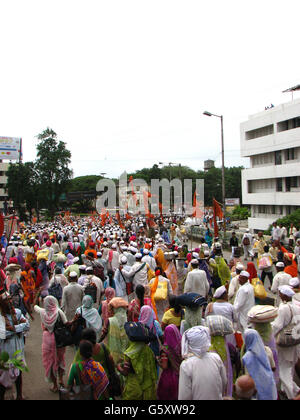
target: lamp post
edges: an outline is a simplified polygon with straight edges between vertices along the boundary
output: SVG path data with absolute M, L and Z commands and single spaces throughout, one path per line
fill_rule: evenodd
M 203 114 L 210 117 L 213 116 L 220 118 L 221 124 L 221 145 L 222 165 L 222 191 L 223 211 L 223 217 L 224 233 L 224 237 L 225 235 L 226 228 L 225 211 L 225 199 L 226 195 L 225 188 L 225 184 L 224 155 L 224 143 L 223 124 L 223 115 L 219 115 L 208 112 L 209 111 L 204 111 Z

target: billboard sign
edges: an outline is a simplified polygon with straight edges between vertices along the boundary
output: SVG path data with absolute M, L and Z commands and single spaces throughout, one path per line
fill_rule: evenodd
M 0 159 L 17 160 L 21 159 L 21 138 L 9 137 L 0 137 Z
M 240 204 L 240 199 L 238 198 L 228 198 L 226 199 L 225 200 L 225 206 L 231 206 L 229 207 L 239 206 Z

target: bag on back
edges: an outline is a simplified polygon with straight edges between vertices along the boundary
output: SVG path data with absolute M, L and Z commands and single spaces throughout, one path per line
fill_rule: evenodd
M 243 239 L 243 245 L 247 246 L 250 245 L 250 240 L 248 236 L 244 236 L 246 237 Z
M 124 327 L 125 331 L 130 341 L 138 342 L 142 342 L 149 343 L 150 341 L 150 332 L 149 328 L 140 322 L 125 322 Z
M 88 295 L 92 297 L 94 303 L 96 303 L 97 297 L 97 288 L 95 284 L 94 283 L 90 283 L 85 287 L 84 292 L 85 295 Z
M 262 300 L 267 298 L 267 293 L 263 283 L 262 282 L 259 278 L 255 278 L 251 280 L 251 283 L 254 289 L 254 293 L 255 297 Z
M 292 347 L 297 345 L 300 344 L 300 335 L 298 329 L 296 328 L 298 324 L 295 320 L 294 314 L 291 307 L 288 304 L 291 314 L 291 320 L 287 326 L 285 327 L 277 334 L 276 339 L 276 344 L 280 347 Z
M 154 295 L 154 299 L 157 301 L 166 300 L 168 296 L 168 291 L 167 282 L 165 281 L 159 281 L 157 287 L 156 291 Z
M 268 256 L 263 256 L 265 257 L 261 257 L 259 260 L 258 268 L 261 270 L 263 269 L 270 268 L 272 265 L 272 261 L 270 257 Z
M 59 301 L 62 299 L 62 295 L 63 291 L 61 285 L 59 283 L 55 281 L 53 285 L 50 287 L 49 287 L 48 291 L 49 295 L 50 295 L 54 297 Z

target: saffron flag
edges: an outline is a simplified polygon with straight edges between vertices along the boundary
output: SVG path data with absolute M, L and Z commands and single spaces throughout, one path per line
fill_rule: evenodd
M 218 237 L 219 230 L 218 229 L 217 219 L 218 217 L 220 221 L 221 220 L 223 219 L 223 212 L 221 206 L 220 202 L 219 204 L 213 197 L 213 211 L 214 229 L 214 236 L 217 237 Z

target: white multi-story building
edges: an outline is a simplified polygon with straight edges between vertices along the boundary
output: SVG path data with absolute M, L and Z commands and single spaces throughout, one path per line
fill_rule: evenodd
M 300 98 L 266 110 L 262 112 L 249 116 L 249 119 L 240 125 L 241 141 L 241 157 L 250 157 L 250 168 L 242 171 L 242 204 L 251 206 L 251 216 L 249 220 L 249 228 L 255 231 L 267 229 L 275 220 L 289 214 L 300 207 Z

